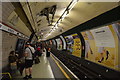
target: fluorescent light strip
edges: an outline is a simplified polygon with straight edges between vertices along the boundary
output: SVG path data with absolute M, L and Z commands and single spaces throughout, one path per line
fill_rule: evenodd
M 47 33 L 47 37 L 52 34 L 50 34 L 52 32 L 54 32 L 54 30 L 58 29 L 58 24 L 60 24 L 60 21 L 64 19 L 66 16 L 69 10 L 70 12 L 72 9 L 76 4 L 79 0 L 72 0 L 72 1 L 66 9 L 62 15 L 55 24 L 52 29 L 49 33 L 49 34 L 48 35 Z M 68 11 L 67 12 L 67 10 L 68 10 Z
M 70 12 L 72 9 L 76 4 L 78 0 L 74 0 L 71 5 L 70 5 L 68 9 L 69 9 Z
M 65 11 L 65 12 L 61 18 L 62 21 L 66 16 L 67 14 L 67 11 Z

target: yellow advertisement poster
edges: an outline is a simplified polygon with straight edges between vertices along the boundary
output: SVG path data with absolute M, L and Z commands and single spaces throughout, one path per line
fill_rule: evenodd
M 94 55 L 95 51 L 95 43 L 94 38 L 91 32 L 89 31 L 84 31 L 86 32 L 81 32 L 82 35 L 84 39 L 85 43 L 85 59 L 93 61 L 95 61 L 95 56 L 94 58 L 95 54 Z
M 82 35 L 85 41 L 85 58 L 91 61 L 95 62 L 104 66 L 118 70 L 120 70 L 119 66 L 120 64 L 118 61 L 119 56 L 118 49 L 119 39 L 120 41 L 119 36 L 120 38 L 120 32 L 118 31 L 118 27 L 120 27 L 120 24 L 119 23 L 116 23 L 106 26 L 101 27 L 96 29 L 88 30 L 90 31 L 81 32 Z M 90 37 L 91 34 L 91 39 Z
M 67 42 L 67 50 L 73 55 L 79 57 L 81 57 L 81 42 L 79 36 L 78 38 L 78 34 L 74 34 L 70 35 L 65 37 L 65 38 Z
M 81 57 L 81 43 L 80 39 L 77 34 L 76 34 L 71 35 L 73 36 L 74 43 L 73 47 L 73 51 L 72 54 L 76 56 Z
M 104 26 L 106 27 L 102 27 L 97 29 L 91 30 L 92 33 L 95 39 L 95 43 L 96 45 L 95 46 L 96 50 L 95 51 L 96 55 L 95 58 L 95 62 L 96 62 L 105 66 L 113 68 L 115 67 L 115 62 L 116 58 L 115 57 L 117 53 L 116 54 L 115 40 L 114 36 L 112 32 L 113 32 L 111 27 L 109 26 Z

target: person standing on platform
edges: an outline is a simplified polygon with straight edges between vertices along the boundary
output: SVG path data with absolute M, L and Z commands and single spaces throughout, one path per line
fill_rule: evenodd
M 51 52 L 51 48 L 48 47 L 46 50 L 47 50 L 46 53 L 46 57 L 50 57 L 50 52 L 51 54 L 50 50 Z
M 36 50 L 32 47 L 31 47 L 30 43 L 28 43 L 26 44 L 25 55 L 25 74 L 26 76 L 22 79 L 28 79 L 32 78 L 32 72 L 33 58 L 33 54 L 35 51 Z
M 17 61 L 18 59 L 15 55 L 15 51 L 11 51 L 8 58 L 9 60 L 9 64 L 11 71 L 12 69 L 12 74 L 15 74 L 17 70 Z

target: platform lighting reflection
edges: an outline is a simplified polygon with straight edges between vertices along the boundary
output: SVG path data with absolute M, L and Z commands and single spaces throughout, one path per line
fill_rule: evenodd
M 59 28 L 58 27 L 58 26 L 60 23 L 69 13 L 79 0 L 72 0 L 71 2 L 66 9 L 58 20 L 55 24 L 51 31 L 49 33 L 55 32 L 53 31 Z M 47 34 L 47 38 L 49 35 L 50 34 Z

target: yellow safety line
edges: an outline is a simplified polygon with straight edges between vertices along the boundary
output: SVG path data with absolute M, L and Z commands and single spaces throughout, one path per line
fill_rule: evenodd
M 67 74 L 62 68 L 59 64 L 53 57 L 54 56 L 51 56 L 52 58 L 60 69 L 68 80 L 71 80 L 69 76 Z

